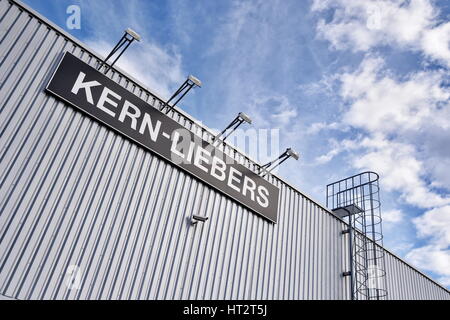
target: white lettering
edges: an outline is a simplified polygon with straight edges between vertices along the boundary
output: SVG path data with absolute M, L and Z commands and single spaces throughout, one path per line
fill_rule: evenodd
M 77 5 L 71 5 L 67 7 L 66 12 L 67 14 L 71 14 L 66 20 L 66 24 L 67 28 L 71 30 L 74 29 L 81 29 L 81 10 L 79 6 Z
M 228 179 L 227 183 L 230 187 L 238 192 L 240 192 L 240 189 L 232 183 L 234 181 L 238 183 L 240 183 L 240 180 L 234 176 L 242 176 L 242 173 L 230 166 L 230 170 Z
M 188 154 L 186 158 L 186 163 L 191 164 L 192 162 L 193 151 L 195 147 L 195 142 L 191 141 L 190 144 L 189 151 L 188 149 Z
M 211 175 L 217 179 L 221 181 L 223 181 L 226 179 L 226 175 L 225 173 L 226 169 L 226 165 L 224 161 L 217 157 L 213 157 L 212 162 Z M 218 172 L 216 171 L 220 172 L 220 175 L 216 173 Z
M 80 72 L 74 85 L 72 89 L 71 90 L 72 93 L 76 95 L 80 89 L 84 89 L 85 90 L 86 98 L 89 103 L 94 104 L 93 98 L 92 96 L 91 87 L 102 85 L 99 82 L 95 81 L 83 82 L 86 75 L 85 73 L 81 72 Z
M 180 157 L 183 159 L 185 158 L 184 154 L 176 149 L 176 147 L 179 141 L 180 136 L 179 132 L 175 131 L 174 130 L 172 143 L 171 148 L 171 152 Z
M 195 154 L 194 161 L 194 165 L 196 166 L 205 172 L 208 172 L 208 169 L 202 165 L 202 162 L 208 164 L 209 162 L 208 158 L 203 155 L 207 155 L 210 156 L 210 153 L 206 150 L 199 146 L 198 146 L 196 151 Z
M 119 121 L 124 122 L 125 117 L 128 116 L 131 120 L 131 126 L 135 131 L 136 129 L 137 124 L 137 120 L 141 115 L 141 111 L 134 105 L 128 101 L 126 100 L 119 116 Z M 130 108 L 135 112 L 129 112 Z
M 117 102 L 112 100 L 108 97 L 110 95 L 119 100 L 121 99 L 121 96 L 106 87 L 104 87 L 104 88 L 98 102 L 97 103 L 97 107 L 106 113 L 113 117 L 115 117 L 115 113 L 107 108 L 106 109 L 105 102 L 109 104 L 114 107 L 115 107 L 119 106 Z
M 260 205 L 265 208 L 268 207 L 269 203 L 268 198 L 269 193 L 267 189 L 263 186 L 258 186 L 258 192 L 257 201 L 259 204 Z
M 252 201 L 256 200 L 255 199 L 255 193 L 254 193 L 256 189 L 256 183 L 251 179 L 247 176 L 244 176 L 243 187 L 243 188 L 242 192 L 244 196 L 247 196 L 247 190 L 248 192 L 249 190 Z

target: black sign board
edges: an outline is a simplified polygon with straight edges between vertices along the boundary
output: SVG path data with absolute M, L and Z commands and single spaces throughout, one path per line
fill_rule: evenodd
M 48 91 L 122 134 L 174 164 L 255 212 L 274 222 L 277 222 L 277 214 L 279 194 L 279 189 L 252 171 L 240 164 L 169 117 L 136 96 L 92 67 L 82 61 L 66 51 L 47 87 Z

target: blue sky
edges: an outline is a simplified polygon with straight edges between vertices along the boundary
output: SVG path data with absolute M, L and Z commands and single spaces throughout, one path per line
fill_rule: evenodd
M 289 160 L 279 171 L 279 175 L 323 204 L 326 184 L 368 169 L 380 173 L 386 247 L 446 286 L 450 287 L 450 97 L 448 74 L 450 66 L 450 5 L 449 1 L 415 0 L 384 0 L 362 1 L 355 0 L 187 1 L 176 0 L 160 1 L 108 1 L 24 0 L 27 4 L 104 56 L 109 51 L 128 26 L 142 34 L 143 41 L 132 46 L 118 65 L 166 99 L 184 80 L 190 72 L 201 79 L 205 86 L 186 97 L 181 107 L 211 128 L 222 129 L 241 110 L 254 118 L 254 129 L 279 129 L 280 149 L 291 146 L 301 154 L 300 162 Z M 73 3 L 81 7 L 81 30 L 68 30 L 66 8 Z M 267 160 L 257 154 L 250 154 L 261 161 Z

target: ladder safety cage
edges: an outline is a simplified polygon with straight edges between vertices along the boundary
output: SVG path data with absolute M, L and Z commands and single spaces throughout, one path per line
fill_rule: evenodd
M 349 265 L 348 270 L 344 270 L 343 276 L 350 276 L 351 300 L 379 300 L 387 298 L 386 279 L 385 253 L 383 249 L 383 239 L 379 189 L 379 177 L 377 173 L 368 171 L 335 182 L 327 185 L 326 204 L 334 213 L 348 223 L 350 229 L 343 231 L 343 236 L 347 237 L 349 248 Z

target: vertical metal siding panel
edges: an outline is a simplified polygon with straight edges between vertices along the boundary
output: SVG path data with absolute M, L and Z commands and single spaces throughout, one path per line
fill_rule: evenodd
M 188 297 L 192 289 L 193 271 L 196 265 L 195 258 L 199 249 L 199 246 L 202 245 L 201 240 L 204 225 L 199 222 L 194 228 L 186 223 L 184 228 L 188 228 L 187 233 L 193 233 L 189 241 L 190 247 L 187 248 L 187 260 L 183 262 L 186 267 L 184 274 L 184 280 L 181 292 L 181 298 Z M 195 214 L 201 214 L 202 211 L 208 200 L 210 192 L 205 186 L 199 185 L 200 195 L 195 198 L 196 203 L 192 210 L 190 215 Z M 156 298 L 160 299 L 160 296 L 155 295 Z M 170 238 L 166 238 L 167 241 L 170 241 Z
M 244 236 L 240 238 L 241 241 L 239 247 L 240 247 L 238 257 L 236 273 L 234 286 L 236 287 L 236 295 L 233 297 L 236 299 L 246 299 L 246 283 L 247 269 L 249 261 L 249 257 L 248 257 L 250 250 L 252 233 L 251 235 L 252 215 L 244 214 L 243 219 L 243 230 Z M 243 213 L 247 213 L 246 211 Z
M 306 258 L 306 224 L 307 210 L 306 212 L 307 204 L 307 200 L 303 197 L 301 197 L 300 226 L 300 239 L 299 262 L 299 268 L 300 268 L 299 272 L 300 276 L 299 283 L 299 299 L 306 299 L 305 295 L 306 279 L 306 265 L 308 260 Z
M 388 271 L 390 272 L 386 275 L 389 277 L 390 281 L 390 285 L 388 288 L 388 293 L 391 300 L 393 300 L 397 299 L 397 294 L 394 290 L 395 286 L 396 288 L 395 279 L 395 270 L 393 262 L 393 257 L 389 255 L 387 255 L 387 257 L 389 260 L 389 265 L 390 267 Z
M 253 225 L 253 229 L 255 234 L 253 245 L 252 262 L 250 267 L 249 265 L 248 276 L 250 286 L 248 290 L 250 299 L 258 299 L 257 282 L 261 280 L 260 267 L 260 258 L 262 249 L 261 244 L 262 235 L 261 231 L 263 226 L 262 218 L 256 215 L 253 215 L 254 219 Z M 252 214 L 250 211 L 248 214 Z
M 290 188 L 289 189 L 290 198 L 288 211 L 289 213 L 289 234 L 286 235 L 287 242 L 286 259 L 286 265 L 287 267 L 285 279 L 285 299 L 293 300 L 293 291 L 295 283 L 293 271 L 295 270 L 295 252 L 293 252 L 295 244 L 294 242 L 296 226 L 295 221 L 295 217 L 297 214 L 295 206 L 295 192 L 294 194 Z
M 408 300 L 410 291 L 409 278 L 409 270 L 406 265 L 402 265 L 402 274 L 403 276 L 402 287 L 404 290 L 403 294 L 402 295 L 405 300 Z
M 294 243 L 293 243 L 295 231 L 294 214 L 295 216 L 295 195 L 289 187 L 288 190 L 290 197 L 287 210 L 289 218 L 289 221 L 287 222 L 288 226 L 286 237 L 285 263 L 286 263 L 284 282 L 284 299 L 292 299 L 292 288 L 294 284 L 292 273 L 295 264 L 292 250 L 293 250 Z
M 177 201 L 182 190 L 176 187 L 180 184 L 180 171 L 172 169 L 168 186 L 164 197 L 165 201 L 161 204 L 161 209 L 157 211 L 161 223 L 158 227 L 159 236 L 157 236 L 158 242 L 153 245 L 153 251 L 155 255 L 151 260 L 155 261 L 151 279 L 149 285 L 149 297 L 156 298 L 160 296 L 159 294 L 162 282 L 164 282 L 164 276 L 166 269 L 166 259 L 168 258 L 167 251 L 171 243 L 171 236 L 173 236 L 173 229 L 175 225 L 175 221 L 186 221 L 183 218 L 178 216 L 178 212 L 173 210 L 172 207 Z
M 115 273 L 115 291 L 110 295 L 114 298 L 121 299 L 127 298 L 127 296 L 124 297 L 124 291 L 126 295 L 126 282 L 124 281 L 125 277 L 120 277 L 120 275 L 127 274 L 133 274 L 133 270 L 131 266 L 131 263 L 134 256 L 138 240 L 142 230 L 143 220 L 145 216 L 145 211 L 142 210 L 141 205 L 145 198 L 144 196 L 150 170 L 151 157 L 146 153 L 144 153 L 143 171 L 140 178 L 138 189 L 133 205 L 133 219 L 128 226 L 127 237 L 128 244 L 124 247 L 122 255 L 123 262 L 120 269 L 118 267 Z
M 127 140 L 125 144 L 128 150 L 126 153 L 122 151 L 123 155 L 122 161 L 119 167 L 116 183 L 116 187 L 112 189 L 112 193 L 105 212 L 109 213 L 104 221 L 103 228 L 99 237 L 99 243 L 101 244 L 94 253 L 96 263 L 93 264 L 94 271 L 93 280 L 95 284 L 89 291 L 87 297 L 93 299 L 103 299 L 104 278 L 108 273 L 109 269 L 115 249 L 114 244 L 114 237 L 116 228 L 119 228 L 121 219 L 120 205 L 123 199 L 126 195 L 128 185 L 133 179 L 134 168 L 136 161 L 135 156 L 137 152 L 137 147 L 131 145 Z M 66 294 L 63 298 L 67 298 Z M 78 246 L 76 250 L 80 249 Z
M 272 255 L 273 241 L 272 242 L 274 232 L 274 228 L 273 224 L 266 224 L 266 229 L 267 233 L 265 235 L 265 243 L 264 262 L 263 267 L 264 265 L 264 274 L 262 286 L 261 291 L 262 299 L 269 299 L 270 289 L 271 266 L 271 259 Z
M 198 242 L 195 247 L 196 251 L 195 252 L 196 254 L 194 259 L 194 263 L 192 263 L 191 274 L 190 278 L 192 279 L 189 291 L 187 294 L 188 297 L 194 297 L 198 295 L 199 288 L 203 274 L 195 271 L 204 266 L 205 260 L 205 251 L 207 236 L 210 231 L 209 228 L 211 224 L 207 223 L 196 227 L 200 229 L 193 231 L 198 233 Z M 205 189 L 208 195 L 206 199 L 202 199 L 202 208 L 198 214 L 209 217 L 209 220 L 213 219 L 217 220 L 221 217 L 214 216 L 213 210 L 209 209 L 213 204 L 214 206 L 215 199 L 218 195 L 214 190 L 210 189 Z
M 158 269 L 161 257 L 160 255 L 163 245 L 166 231 L 168 227 L 169 215 L 164 208 L 168 205 L 170 205 L 170 198 L 173 191 L 173 188 L 176 182 L 179 171 L 166 163 L 164 164 L 166 173 L 162 177 L 163 182 L 162 186 L 162 195 L 159 195 L 156 202 L 154 210 L 155 214 L 155 223 L 153 226 L 152 234 L 153 234 L 150 244 L 150 250 L 148 258 L 150 265 L 147 266 L 146 271 L 147 275 L 145 283 L 143 287 L 142 298 L 147 299 L 157 299 L 157 294 L 155 288 L 159 285 L 160 278 L 156 276 L 159 274 Z M 198 200 L 196 196 L 193 206 L 195 209 L 198 205 Z M 189 256 L 191 248 L 186 252 Z
M 233 206 L 233 202 L 224 199 L 225 205 L 223 208 L 222 214 L 216 218 L 216 231 L 214 234 L 214 246 L 211 251 L 211 258 L 215 261 L 213 265 L 215 267 L 212 271 L 210 279 L 215 279 L 215 281 L 208 281 L 211 289 L 209 299 L 220 299 L 220 294 L 219 294 L 222 275 L 223 261 L 227 244 L 226 241 L 226 237 L 229 229 L 230 217 L 229 217 L 231 209 Z
M 322 249 L 320 241 L 321 235 L 322 232 L 318 232 L 321 230 L 321 218 L 319 214 L 318 207 L 315 203 L 313 206 L 313 213 L 314 221 L 313 230 L 314 236 L 313 253 L 314 251 L 313 260 L 313 272 L 314 278 L 313 276 L 312 296 L 315 300 L 319 299 L 322 290 L 320 285 L 321 279 L 321 274 L 322 262 L 320 259 L 320 253 Z
M 0 0 L 0 61 L 1 115 L 0 186 L 2 190 L 0 225 L 0 292 L 19 298 L 106 299 L 349 299 L 349 279 L 340 275 L 348 265 L 348 247 L 346 239 L 341 233 L 345 225 L 305 196 L 273 177 L 267 179 L 280 188 L 278 224 L 271 223 L 88 117 L 45 93 L 43 89 L 63 51 L 68 50 L 89 64 L 95 65 L 97 58 L 52 27 L 8 1 Z M 389 299 L 449 298 L 450 294 L 397 258 L 386 252 Z M 114 69 L 108 77 L 155 107 L 160 100 Z M 211 133 L 179 113 L 171 112 L 170 117 L 205 139 L 210 139 Z M 68 290 L 66 272 L 70 265 L 80 266 L 81 290 Z M 255 167 L 246 157 L 225 145 L 224 152 L 249 168 Z M 193 213 L 208 216 L 208 222 L 190 225 L 190 217 Z
M 69 175 L 71 180 L 67 182 L 67 187 L 61 195 L 56 204 L 60 209 L 56 207 L 51 211 L 56 212 L 62 211 L 67 213 L 66 214 L 57 216 L 53 219 L 53 226 L 48 230 L 53 230 L 52 239 L 47 244 L 44 252 L 41 253 L 41 259 L 40 261 L 41 267 L 34 277 L 36 277 L 34 281 L 36 288 L 36 292 L 30 291 L 27 293 L 27 297 L 33 297 L 37 298 L 41 296 L 40 292 L 44 289 L 45 283 L 51 273 L 52 267 L 55 263 L 55 257 L 57 253 L 57 247 L 61 248 L 61 244 L 64 243 L 63 238 L 67 233 L 63 228 L 65 218 L 73 220 L 78 217 L 77 210 L 71 210 L 70 203 L 74 196 L 77 187 L 85 177 L 89 171 L 85 167 L 87 160 L 86 158 L 82 161 L 77 162 L 76 158 L 73 159 L 75 165 L 71 174 Z M 88 144 L 84 144 L 86 148 L 95 149 L 94 156 L 95 159 L 100 161 L 99 157 L 103 154 L 97 149 L 107 138 L 107 131 L 103 128 L 98 128 L 100 131 L 99 138 Z M 113 141 L 110 138 L 110 143 Z
M 147 162 L 149 158 L 144 150 L 140 148 L 138 152 L 141 159 L 140 163 L 143 163 L 139 167 L 139 173 L 136 178 L 136 182 L 134 186 L 135 190 L 130 197 L 130 201 L 127 208 L 122 212 L 126 213 L 130 211 L 132 212 L 128 216 L 126 230 L 127 230 L 124 234 L 125 240 L 124 238 L 125 244 L 121 245 L 121 251 L 119 251 L 119 261 L 114 269 L 113 278 L 111 281 L 111 286 L 109 289 L 109 298 L 118 298 L 121 296 L 122 286 L 118 280 L 119 274 L 128 274 L 127 262 L 133 250 L 130 247 L 134 248 L 132 239 L 132 235 L 136 233 L 137 226 L 136 222 L 139 216 L 138 211 L 138 205 L 142 198 L 143 191 L 143 187 L 145 183 L 144 177 L 148 174 L 148 167 Z M 122 267 L 127 269 L 121 272 Z
M 34 247 L 30 255 L 28 262 L 30 266 L 26 268 L 24 278 L 20 286 L 24 286 L 23 282 L 30 273 L 29 281 L 34 282 L 33 278 L 38 279 L 42 267 L 46 262 L 48 256 L 58 234 L 56 231 L 61 219 L 67 216 L 67 212 L 59 205 L 63 203 L 62 200 L 70 186 L 74 184 L 77 176 L 74 172 L 80 172 L 83 166 L 86 162 L 87 156 L 81 157 L 79 155 L 86 155 L 91 153 L 93 149 L 95 141 L 99 134 L 100 128 L 98 127 L 95 134 L 89 135 L 92 123 L 83 122 L 76 135 L 83 138 L 76 145 L 74 140 L 74 143 L 68 151 L 59 169 L 58 175 L 50 186 L 46 200 L 42 203 L 37 211 L 42 213 L 41 221 L 36 223 L 35 230 L 36 239 L 30 239 L 30 243 L 29 248 Z M 39 264 L 38 270 L 29 271 L 32 263 Z M 26 289 L 30 287 L 31 283 L 25 284 Z M 65 212 L 66 214 L 58 215 L 57 212 Z M 43 260 L 39 263 L 39 257 Z M 19 296 L 21 287 L 17 293 Z M 35 277 L 30 275 L 36 275 Z
M 242 215 L 245 210 L 239 205 L 235 204 L 235 210 L 232 212 L 233 216 L 231 217 L 232 221 L 232 225 L 230 227 L 230 233 L 231 241 L 229 244 L 229 256 L 228 265 L 226 268 L 226 278 L 224 279 L 225 283 L 224 293 L 224 299 L 231 299 L 233 296 L 233 290 L 234 280 L 236 276 L 238 266 L 236 262 L 238 257 L 239 239 L 240 230 L 242 230 Z M 207 265 L 208 261 L 203 264 Z
M 244 266 L 244 296 L 242 296 L 246 299 L 255 299 L 251 294 L 251 284 L 252 276 L 254 272 L 254 257 L 256 249 L 255 243 L 257 234 L 256 233 L 256 227 L 255 221 L 260 218 L 255 215 L 251 214 L 251 212 L 247 212 L 249 215 L 250 226 L 248 230 L 249 230 L 250 238 L 248 244 L 248 251 L 246 255 L 248 259 Z
M 334 251 L 332 248 L 330 241 L 331 237 L 334 236 L 334 231 L 330 224 L 330 219 L 323 210 L 320 210 L 321 217 L 324 217 L 324 228 L 325 232 L 321 232 L 324 238 L 324 250 L 323 254 L 324 258 L 324 269 L 323 273 L 324 275 L 323 284 L 329 284 L 324 286 L 324 294 L 322 299 L 329 300 L 331 295 L 331 290 L 334 289 L 332 278 L 330 272 L 333 268 L 332 267 L 332 256 L 334 255 Z
M 292 255 L 293 263 L 291 274 L 290 282 L 291 290 L 291 299 L 295 300 L 299 299 L 299 251 L 300 226 L 300 222 L 301 212 L 300 210 L 301 200 L 299 195 L 294 193 L 294 207 L 293 211 L 294 219 L 292 229 L 293 234 L 292 239 L 293 245 L 291 255 Z
M 4 0 L 0 0 L 0 31 L 1 31 L 0 35 L 2 34 L 6 34 L 6 30 L 7 29 L 3 28 L 2 23 L 4 19 L 8 14 L 8 11 L 11 10 L 12 6 L 8 1 Z
M 2 25 L 3 23 L 2 30 L 6 30 L 1 39 L 1 43 L 9 44 L 11 45 L 5 46 L 5 51 L 1 52 L 2 57 L 6 51 L 11 50 L 11 47 L 19 45 L 18 42 L 20 35 L 24 34 L 28 24 L 32 19 L 27 13 L 15 6 L 12 6 L 8 12 L 8 14 L 3 18 Z M 12 65 L 15 62 L 11 62 Z
M 283 228 L 285 228 L 286 224 L 285 220 L 287 216 L 287 213 L 285 209 L 286 198 L 286 194 L 285 189 L 288 187 L 282 186 L 281 190 L 280 201 L 280 207 L 279 211 L 278 224 L 275 233 L 276 240 L 275 243 L 275 250 L 274 259 L 275 257 L 274 266 L 274 275 L 273 279 L 274 281 L 273 288 L 272 299 L 281 299 L 280 295 L 281 279 L 280 281 L 281 276 L 282 264 L 283 264 L 281 260 L 282 250 L 283 243 L 282 242 L 284 232 Z
M 65 231 L 65 236 L 56 255 L 56 259 L 61 260 L 54 273 L 56 277 L 59 273 L 61 276 L 69 265 L 76 265 L 80 267 L 82 272 L 82 290 L 76 293 L 78 298 L 82 297 L 86 298 L 90 293 L 94 285 L 93 281 L 95 266 L 94 261 L 97 261 L 101 256 L 94 257 L 99 244 L 99 240 L 103 232 L 106 223 L 107 211 L 101 209 L 106 205 L 105 200 L 111 199 L 111 194 L 114 190 L 118 173 L 123 160 L 119 160 L 124 156 L 121 150 L 124 145 L 125 141 L 117 139 L 115 133 L 111 133 L 106 137 L 112 141 L 104 143 L 106 149 L 100 148 L 108 152 L 108 156 L 102 157 L 103 160 L 96 161 L 96 165 L 91 168 L 88 167 L 85 174 L 81 178 L 78 183 L 78 191 L 75 199 L 75 203 L 70 202 L 69 207 L 72 211 L 77 213 L 75 218 L 66 222 L 64 227 Z M 52 295 L 58 295 L 59 288 Z M 59 286 L 61 285 L 60 279 Z
M 144 207 L 146 217 L 142 232 L 142 238 L 137 245 L 138 245 L 134 265 L 135 270 L 132 276 L 131 282 L 129 289 L 130 298 L 135 299 L 143 299 L 143 283 L 149 283 L 143 279 L 145 279 L 147 272 L 149 268 L 148 263 L 148 255 L 152 253 L 152 240 L 154 236 L 153 230 L 158 216 L 153 213 L 158 200 L 158 196 L 162 191 L 166 182 L 167 177 L 164 177 L 167 168 L 164 162 L 154 156 L 151 163 L 151 170 L 149 192 L 147 196 L 148 200 Z
M 3 158 L 1 166 L 2 166 L 2 185 L 6 185 L 10 188 L 7 192 L 7 196 L 1 201 L 11 200 L 10 197 L 16 197 L 18 194 L 12 194 L 12 191 L 18 182 L 13 180 L 17 174 L 15 169 L 17 166 L 18 158 L 13 162 L 10 160 L 6 160 Z M 16 100 L 21 96 L 16 96 L 10 99 L 10 103 L 5 106 L 5 110 L 14 110 L 15 113 L 18 110 L 25 110 L 29 109 L 29 106 L 24 104 L 18 103 Z M 18 145 L 14 146 L 10 145 L 13 139 L 11 138 L 6 138 L 9 140 L 7 144 L 2 142 L 2 146 L 6 146 L 2 153 L 2 157 L 6 156 L 8 158 L 8 154 L 17 154 L 13 152 L 9 152 L 8 147 L 19 149 Z M 2 209 L 8 216 L 11 215 L 13 216 L 14 210 L 9 209 L 7 203 L 5 208 L 3 203 Z M 15 123 L 11 121 L 7 121 L 6 125 L 2 124 L 2 128 L 7 130 L 12 127 Z M 19 139 L 23 134 L 25 127 L 21 127 L 22 132 L 13 134 Z M 4 232 L 5 228 L 10 224 L 6 223 L 2 223 L 2 232 Z M 9 162 L 9 169 L 5 169 L 4 165 Z M 22 163 L 24 166 L 27 159 L 23 159 Z M 2 219 L 7 219 L 6 215 L 2 215 Z M 9 204 L 15 203 L 14 201 L 10 201 Z M 10 112 L 5 112 L 2 114 L 12 113 Z M 6 81 L 10 83 L 10 80 Z M 28 90 L 31 92 L 33 90 Z
M 319 226 L 317 230 L 318 238 L 317 246 L 318 250 L 318 256 L 317 254 L 318 260 L 317 262 L 318 266 L 318 279 L 317 286 L 318 288 L 317 299 L 324 299 L 325 295 L 325 288 L 323 285 L 324 283 L 328 283 L 325 279 L 325 271 L 326 263 L 325 250 L 326 252 L 325 236 L 328 235 L 329 237 L 329 230 L 325 228 L 325 220 L 324 222 L 325 217 L 321 209 L 317 205 L 316 208 L 318 216 Z
M 317 224 L 315 210 L 315 204 L 310 201 L 310 210 L 309 214 L 310 218 L 310 223 L 309 227 L 310 229 L 309 250 L 310 250 L 308 266 L 309 266 L 309 274 L 308 299 L 315 299 L 316 287 L 317 268 L 316 261 L 316 254 L 317 248 L 316 250 L 317 235 L 316 230 Z
M 291 195 L 289 191 L 289 186 L 285 190 L 286 197 L 285 195 L 284 207 L 282 211 L 284 216 L 283 223 L 283 230 L 281 236 L 280 268 L 278 272 L 280 274 L 278 295 L 279 299 L 287 299 L 287 290 L 286 290 L 288 286 L 287 282 L 288 264 L 288 258 L 287 253 L 289 246 L 289 229 L 291 224 L 290 220 L 291 212 L 290 204 L 291 200 Z
M 395 260 L 393 261 L 394 265 L 394 270 L 395 278 L 394 289 L 396 294 L 396 298 L 397 300 L 401 300 L 403 298 L 402 295 L 401 288 L 402 290 L 401 281 L 401 275 L 402 277 L 401 270 L 401 264 L 397 264 Z
M 18 90 L 14 90 L 10 93 L 3 91 L 8 99 L 8 103 L 4 102 L 4 109 L 0 116 L 0 121 L 3 134 L 1 139 L 6 139 L 5 143 L 2 143 L 4 149 L 2 149 L 2 178 L 2 185 L 6 183 L 6 187 L 12 185 L 11 179 L 15 177 L 10 171 L 13 165 L 16 165 L 17 159 L 12 160 L 13 156 L 17 157 L 19 151 L 24 149 L 24 144 L 29 143 L 29 136 L 23 133 L 29 133 L 30 125 L 34 127 L 34 122 L 29 123 L 28 128 L 23 122 L 30 120 L 42 114 L 41 110 L 38 107 L 30 109 L 28 102 L 33 99 L 36 104 L 40 106 L 42 101 L 49 101 L 48 97 L 40 93 L 42 88 L 39 82 L 43 80 L 45 75 L 48 73 L 47 69 L 49 61 L 42 62 L 42 54 L 37 58 L 32 61 L 35 66 L 33 72 L 40 73 L 39 78 L 37 75 L 32 79 L 27 79 L 21 82 L 28 83 L 27 89 Z M 46 44 L 56 52 L 58 49 L 58 45 L 54 45 Z M 6 83 L 15 82 L 15 79 L 7 79 Z M 12 116 L 16 117 L 15 121 L 11 121 Z M 17 145 L 11 145 L 14 141 Z M 13 153 L 10 149 L 16 150 Z M 17 143 L 18 139 L 21 143 Z
M 203 241 L 202 249 L 204 260 L 201 265 L 202 267 L 198 276 L 199 278 L 199 291 L 196 295 L 198 299 L 211 299 L 213 294 L 214 283 L 210 280 L 214 278 L 215 268 L 215 264 L 212 264 L 212 261 L 217 262 L 217 257 L 214 258 L 215 249 L 219 244 L 217 240 L 217 234 L 223 230 L 223 225 L 226 211 L 225 211 L 227 199 L 223 198 L 222 196 L 217 194 L 214 200 L 214 205 L 213 210 L 209 212 L 210 218 L 204 226 L 196 226 L 195 228 L 201 227 L 203 232 L 206 231 Z
M 76 127 L 68 128 L 64 133 L 61 127 L 58 130 L 60 138 L 52 141 L 52 152 L 45 155 L 43 163 L 47 164 L 37 169 L 37 174 L 41 179 L 35 180 L 31 184 L 21 190 L 30 197 L 19 199 L 15 209 L 12 209 L 16 212 L 23 212 L 24 214 L 20 224 L 14 229 L 10 227 L 9 231 L 15 231 L 14 236 L 7 236 L 10 240 L 8 244 L 9 249 L 4 257 L 4 261 L 2 268 L 9 269 L 9 280 L 5 285 L 5 291 L 8 287 L 20 260 L 20 251 L 23 254 L 26 239 L 30 236 L 30 232 L 33 232 L 33 225 L 42 214 L 38 210 L 38 215 L 33 215 L 35 204 L 46 200 L 46 193 L 47 189 L 43 187 L 46 182 L 53 179 L 55 173 L 53 169 L 58 166 L 62 159 L 61 146 L 61 141 L 67 136 L 69 143 L 74 137 Z M 78 117 L 78 121 L 74 121 L 78 125 L 82 118 Z M 72 111 L 69 119 L 73 119 L 74 115 Z
M 181 191 L 181 197 L 178 203 L 176 203 L 176 212 L 179 213 L 177 228 L 174 229 L 172 236 L 168 254 L 170 259 L 164 273 L 167 279 L 163 291 L 158 294 L 163 298 L 169 299 L 174 297 L 176 287 L 173 278 L 181 263 L 180 258 L 176 253 L 179 250 L 185 245 L 185 237 L 190 228 L 192 228 L 190 219 L 185 210 L 188 204 L 188 199 L 187 193 L 183 190 L 189 190 L 192 185 L 193 181 L 190 177 L 183 173 L 182 172 L 183 183 L 180 183 L 178 187 Z M 212 200 L 214 203 L 214 196 Z
M 259 242 L 258 261 L 257 259 L 258 265 L 258 269 L 257 276 L 254 281 L 255 281 L 255 299 L 259 300 L 263 299 L 265 272 L 265 266 L 266 268 L 265 260 L 267 253 L 267 239 L 269 222 L 262 221 L 258 224 L 260 225 L 259 232 Z
M 215 293 L 212 296 L 213 299 L 225 299 L 227 287 L 227 280 L 229 273 L 229 265 L 232 252 L 231 251 L 231 243 L 233 235 L 232 231 L 234 226 L 235 220 L 233 216 L 236 210 L 237 204 L 230 202 L 229 209 L 225 211 L 224 217 L 224 221 L 219 227 L 222 233 L 220 239 L 220 248 L 218 251 L 218 261 L 215 279 L 213 285 Z
M 311 299 L 310 297 L 311 275 L 310 277 L 311 263 L 311 253 L 310 255 L 311 247 L 311 229 L 310 225 L 311 221 L 311 202 L 305 198 L 305 209 L 304 213 L 305 217 L 305 226 L 304 235 L 305 239 L 304 262 L 304 270 L 305 270 L 304 274 L 303 299 Z
M 138 194 L 136 191 L 138 190 L 139 180 L 142 173 L 142 165 L 137 165 L 133 171 L 133 175 L 130 179 L 129 187 L 120 204 L 118 211 L 121 216 L 120 219 L 120 223 L 117 227 L 116 231 L 113 231 L 114 239 L 112 243 L 112 251 L 106 273 L 103 278 L 103 287 L 102 296 L 108 299 L 115 298 L 114 292 L 116 289 L 115 285 L 117 281 L 117 276 L 123 262 L 123 258 L 128 250 L 128 241 L 130 236 L 127 231 L 133 222 L 136 216 L 135 212 L 131 209 L 135 198 Z M 136 163 L 141 163 L 144 157 L 143 149 L 139 148 L 136 155 Z
M 186 245 L 184 249 L 183 261 L 180 267 L 178 275 L 180 282 L 177 289 L 177 293 L 181 299 L 186 299 L 187 295 L 189 291 L 189 279 L 188 275 L 192 269 L 191 263 L 192 264 L 191 260 L 193 255 L 192 252 L 198 240 L 198 234 L 195 232 L 190 232 L 188 231 L 186 235 Z M 189 217 L 193 214 L 197 214 L 200 203 L 202 200 L 202 195 L 206 186 L 195 180 L 195 185 L 197 185 L 197 189 L 198 191 L 193 199 L 193 204 L 189 212 Z

